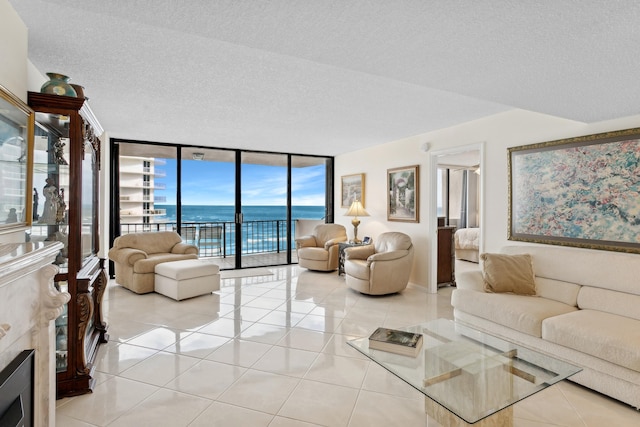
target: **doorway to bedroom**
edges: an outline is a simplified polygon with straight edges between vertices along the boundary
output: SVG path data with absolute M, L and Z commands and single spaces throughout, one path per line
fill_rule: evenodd
M 474 150 L 456 155 L 443 156 L 438 162 L 437 173 L 437 213 L 439 226 L 452 226 L 458 229 L 471 228 L 478 228 L 480 216 L 480 179 L 479 151 Z
M 482 172 L 483 144 L 476 144 L 447 150 L 438 151 L 431 153 L 432 210 L 431 217 L 435 219 L 431 227 L 431 265 L 435 268 L 431 269 L 430 291 L 436 292 L 438 287 L 450 285 L 455 287 L 455 274 L 461 270 L 476 269 L 481 245 L 483 176 Z

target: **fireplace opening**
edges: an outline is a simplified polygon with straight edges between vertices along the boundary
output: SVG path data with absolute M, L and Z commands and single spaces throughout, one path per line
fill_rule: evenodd
M 34 418 L 33 393 L 34 395 L 34 350 L 24 350 L 5 368 L 0 373 L 0 427 L 32 427 Z

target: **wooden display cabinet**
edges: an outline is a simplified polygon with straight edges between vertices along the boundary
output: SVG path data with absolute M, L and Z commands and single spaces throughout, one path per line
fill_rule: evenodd
M 71 298 L 63 313 L 56 321 L 57 398 L 92 392 L 95 381 L 94 374 L 95 368 L 94 364 L 100 343 L 107 342 L 107 326 L 102 317 L 101 303 L 107 282 L 104 266 L 104 259 L 99 258 L 98 214 L 100 141 L 102 130 L 85 99 L 29 92 L 28 104 L 36 113 L 36 121 L 34 142 L 33 199 L 33 219 L 30 236 L 31 241 L 60 241 L 65 244 L 54 262 L 60 269 L 54 280 L 58 288 L 69 293 Z

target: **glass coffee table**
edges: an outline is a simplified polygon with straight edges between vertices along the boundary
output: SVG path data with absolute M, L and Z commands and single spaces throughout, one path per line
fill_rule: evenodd
M 385 351 L 369 349 L 368 337 L 349 341 L 350 345 L 425 395 L 425 411 L 443 426 L 513 426 L 513 404 L 579 372 L 581 368 L 514 344 L 447 319 L 438 319 L 423 324 L 398 329 L 423 334 L 423 346 L 417 357 L 399 355 Z

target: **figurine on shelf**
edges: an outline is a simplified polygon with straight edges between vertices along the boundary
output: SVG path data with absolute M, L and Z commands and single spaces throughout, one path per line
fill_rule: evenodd
M 54 142 L 53 146 L 54 150 L 54 156 L 56 164 L 61 165 L 68 165 L 68 162 L 65 160 L 64 155 L 64 151 L 65 143 L 59 138 Z
M 57 231 L 53 233 L 46 238 L 45 241 L 57 241 L 63 243 L 64 246 L 57 255 L 54 264 L 59 265 L 66 264 L 68 257 L 68 235 L 61 231 Z
M 17 215 L 16 208 L 10 208 L 7 219 L 6 218 L 6 223 L 16 223 L 18 220 Z
M 56 223 L 59 224 L 65 223 L 66 213 L 66 204 L 64 200 L 64 189 L 63 187 L 60 191 L 58 195 L 58 199 L 56 215 Z
M 58 207 L 58 190 L 54 183 L 53 178 L 46 178 L 46 184 L 43 189 L 43 193 L 45 200 L 42 216 L 39 221 L 39 223 L 49 224 L 53 225 L 56 224 L 56 219 Z
M 39 194 L 36 188 L 34 186 L 33 191 L 33 220 L 38 220 L 39 217 L 37 211 L 38 210 Z
M 66 351 L 67 349 L 67 336 L 66 325 L 62 325 L 64 326 L 57 326 L 56 329 L 56 349 L 59 351 Z

